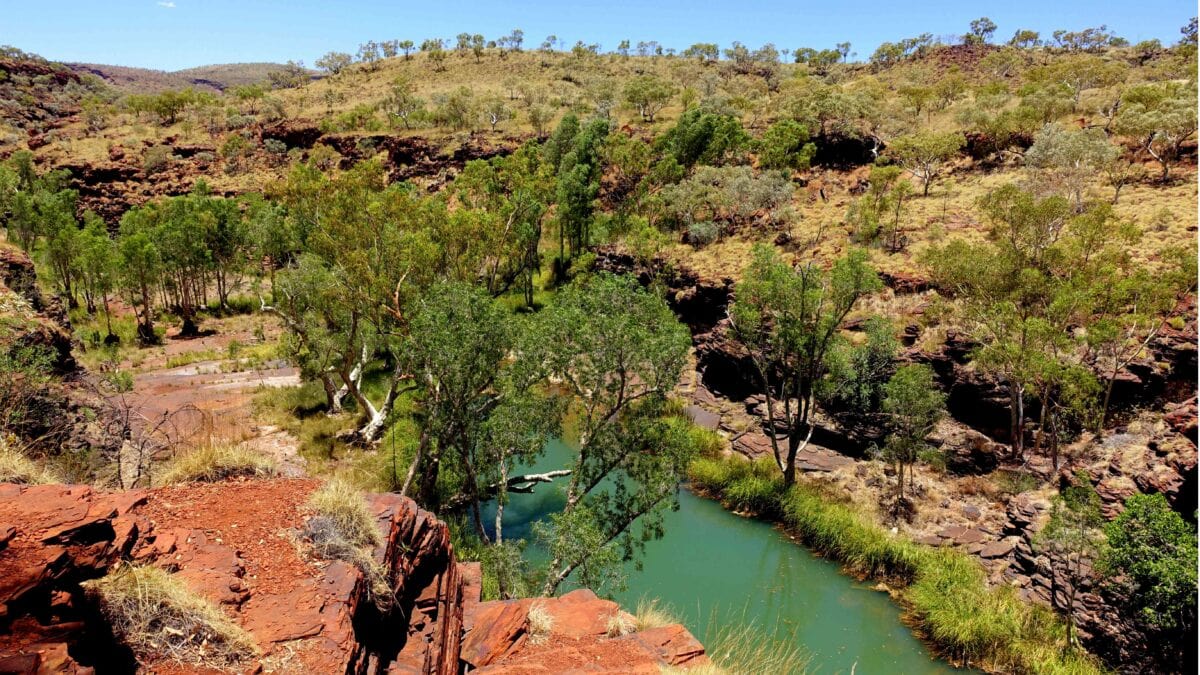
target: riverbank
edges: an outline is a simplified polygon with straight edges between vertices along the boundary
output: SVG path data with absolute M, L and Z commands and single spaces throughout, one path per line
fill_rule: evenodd
M 848 573 L 861 577 L 886 581 L 895 587 L 893 597 L 902 605 L 911 624 L 932 646 L 952 662 L 996 672 L 1023 672 L 1080 675 L 1104 672 L 1092 656 L 1068 644 L 1065 623 L 1049 609 L 1022 602 L 1011 587 L 988 588 L 981 565 L 964 553 L 918 544 L 875 524 L 820 486 L 806 479 L 786 489 L 775 467 L 768 462 L 751 463 L 735 457 L 697 459 L 689 471 L 694 489 L 700 494 L 716 499 L 732 510 L 777 522 L 811 549 L 840 562 Z

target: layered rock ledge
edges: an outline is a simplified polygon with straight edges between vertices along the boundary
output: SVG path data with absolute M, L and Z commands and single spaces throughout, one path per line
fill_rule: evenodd
M 394 591 L 395 601 L 381 609 L 371 598 L 367 579 L 358 567 L 339 561 L 322 561 L 307 554 L 302 537 L 306 500 L 317 485 L 316 480 L 233 480 L 110 494 L 74 485 L 0 485 L 0 673 L 118 672 L 195 673 L 205 670 L 172 662 L 169 654 L 133 654 L 113 636 L 94 600 L 79 586 L 123 562 L 156 565 L 174 574 L 194 592 L 212 601 L 256 640 L 262 655 L 244 667 L 245 672 L 374 673 L 547 672 L 658 672 L 664 665 L 688 666 L 707 662 L 703 647 L 680 625 L 621 635 L 633 621 L 615 604 L 582 589 L 558 598 L 481 602 L 479 564 L 456 561 L 447 526 L 410 500 L 389 493 L 366 496 L 384 538 L 373 554 Z M 529 616 L 533 605 L 550 618 L 548 629 L 532 637 Z

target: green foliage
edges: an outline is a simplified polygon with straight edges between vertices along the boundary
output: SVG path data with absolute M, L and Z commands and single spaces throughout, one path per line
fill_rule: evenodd
M 566 492 L 568 505 L 538 532 L 553 555 L 542 592 L 551 594 L 573 571 L 586 577 L 581 583 L 614 584 L 615 562 L 633 559 L 646 540 L 662 536 L 662 510 L 673 501 L 678 482 L 695 452 L 687 434 L 661 417 L 667 397 L 681 374 L 689 343 L 687 331 L 675 318 L 663 300 L 638 287 L 633 279 L 601 275 L 580 279 L 561 291 L 555 303 L 540 313 L 520 350 L 533 363 L 543 364 L 548 375 L 560 379 L 573 399 L 571 408 L 580 440 Z
M 743 129 L 741 123 L 736 117 L 704 111 L 700 108 L 691 108 L 682 114 L 674 127 L 662 135 L 656 143 L 660 150 L 673 157 L 679 165 L 689 168 L 697 164 L 720 165 L 732 160 L 749 144 L 750 138 Z
M 891 417 L 891 431 L 884 447 L 884 457 L 897 464 L 897 512 L 904 497 L 904 470 L 908 468 L 910 487 L 912 482 L 912 467 L 928 448 L 927 438 L 933 431 L 936 424 L 945 414 L 945 396 L 937 386 L 933 370 L 925 364 L 909 364 L 899 368 L 884 387 L 883 411 Z
M 829 378 L 823 383 L 822 400 L 858 414 L 879 412 L 883 399 L 885 384 L 893 369 L 893 361 L 899 349 L 899 343 L 894 336 L 894 325 L 884 317 L 872 316 L 867 319 L 864 325 L 867 340 L 855 346 L 847 342 L 839 342 L 829 355 Z
M 663 186 L 652 204 L 659 216 L 659 224 L 674 229 L 692 226 L 697 223 L 710 223 L 722 233 L 750 225 L 757 216 L 767 227 L 778 227 L 792 216 L 789 205 L 795 189 L 789 179 L 780 172 L 771 171 L 757 174 L 748 166 L 715 167 L 701 166 L 692 176 L 672 185 Z
M 796 457 L 805 433 L 811 435 L 810 418 L 816 392 L 827 372 L 829 354 L 838 339 L 841 326 L 860 298 L 881 288 L 882 284 L 868 262 L 865 252 L 856 249 L 839 260 L 827 271 L 810 262 L 794 268 L 783 261 L 773 248 L 760 245 L 754 249 L 754 259 L 745 272 L 736 292 L 736 300 L 730 310 L 732 336 L 746 347 L 754 364 L 761 392 L 766 396 L 769 424 L 787 427 L 787 457 L 783 456 L 778 440 L 772 434 L 772 445 L 776 461 L 788 484 L 794 482 Z M 793 407 L 792 398 L 799 402 Z
M 1196 91 L 1195 83 L 1162 82 L 1141 84 L 1128 88 L 1122 96 L 1122 104 L 1116 122 L 1118 132 L 1138 140 L 1142 146 L 1161 166 L 1161 180 L 1166 181 L 1169 177 L 1169 166 L 1179 155 L 1182 144 L 1196 134 L 1197 114 L 1195 105 Z
M 1127 599 L 1140 622 L 1152 629 L 1172 634 L 1187 635 L 1189 630 L 1194 630 L 1196 618 L 1197 556 L 1197 538 L 1195 530 L 1171 509 L 1162 494 L 1136 494 L 1126 500 L 1125 509 L 1117 518 L 1106 526 L 1107 545 L 1101 560 L 1101 566 L 1120 578 L 1127 588 Z
M 656 116 L 667 104 L 675 92 L 674 86 L 652 75 L 642 75 L 631 79 L 624 87 L 624 97 L 627 103 L 637 111 L 643 122 L 653 123 Z
M 808 168 L 816 151 L 816 146 L 809 142 L 809 133 L 807 127 L 797 121 L 785 119 L 772 124 L 763 134 L 756 144 L 758 154 L 759 166 L 765 169 L 773 169 L 802 171 Z
M 952 157 L 961 149 L 965 142 L 961 133 L 955 132 L 942 133 L 923 132 L 894 139 L 888 147 L 887 152 L 890 157 L 922 183 L 924 196 L 928 196 L 932 184 L 940 175 L 943 164 Z

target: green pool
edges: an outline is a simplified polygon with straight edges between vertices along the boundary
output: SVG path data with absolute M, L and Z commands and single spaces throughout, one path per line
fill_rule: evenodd
M 613 598 L 631 610 L 642 597 L 659 598 L 703 641 L 727 622 L 753 622 L 778 639 L 798 643 L 810 654 L 809 673 L 829 674 L 854 672 L 858 675 L 951 673 L 960 671 L 933 657 L 901 621 L 899 608 L 885 594 L 840 573 L 837 565 L 813 555 L 769 524 L 733 515 L 715 502 L 682 491 L 680 510 L 667 515 L 665 538 L 647 544 L 641 572 L 628 565 L 628 589 Z M 505 511 L 505 539 L 532 539 L 531 524 L 562 507 L 564 499 L 558 487 L 540 486 L 533 495 L 513 494 Z M 563 467 L 571 449 L 556 440 L 529 470 L 543 471 Z M 532 562 L 545 561 L 545 552 L 531 544 L 525 552 Z M 484 523 L 492 522 L 495 510 L 489 506 Z

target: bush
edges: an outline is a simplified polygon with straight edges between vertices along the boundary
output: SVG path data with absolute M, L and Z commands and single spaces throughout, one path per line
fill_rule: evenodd
M 222 668 L 245 661 L 258 653 L 257 645 L 246 631 L 232 622 L 217 606 L 190 591 L 184 583 L 162 569 L 148 566 L 142 567 L 125 565 L 115 569 L 102 578 L 82 583 L 85 589 L 96 596 L 115 634 L 139 655 L 150 653 L 164 654 L 175 660 L 189 665 Z
M 756 174 L 751 168 L 743 166 L 719 167 L 703 166 L 696 170 L 693 176 L 663 188 L 657 197 L 657 208 L 663 223 L 672 228 L 710 221 L 726 229 L 748 225 L 757 218 L 767 226 L 775 227 L 787 221 L 790 216 L 789 206 L 794 190 L 792 182 L 780 172 L 772 171 Z
M 1194 628 L 1196 611 L 1197 565 L 1197 531 L 1172 509 L 1162 494 L 1136 494 L 1126 499 L 1124 511 L 1106 527 L 1107 546 L 1101 559 L 1102 567 L 1125 581 L 1128 587 L 1130 603 L 1139 622 L 1155 631 L 1180 631 L 1183 635 Z
M 142 163 L 142 167 L 143 171 L 147 176 L 159 173 L 169 168 L 173 163 L 175 158 L 173 152 L 169 147 L 159 145 L 147 148 L 143 154 Z
M 197 448 L 174 459 L 163 474 L 160 480 L 161 484 L 174 484 L 190 482 L 215 482 L 234 477 L 258 477 L 275 475 L 277 471 L 276 462 L 271 458 L 249 449 L 234 445 L 217 444 Z
M 720 231 L 718 226 L 711 221 L 704 221 L 693 223 L 688 227 L 687 238 L 689 243 L 695 246 L 704 246 L 713 243 L 719 238 Z

